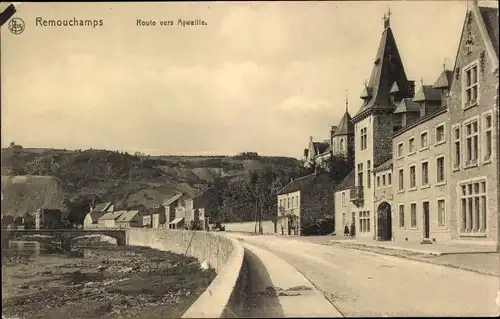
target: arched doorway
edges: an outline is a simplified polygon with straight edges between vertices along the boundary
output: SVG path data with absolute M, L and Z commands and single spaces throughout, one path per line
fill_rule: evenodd
M 378 215 L 377 221 L 378 227 L 377 236 L 377 240 L 387 241 L 392 239 L 392 223 L 391 208 L 390 204 L 386 202 L 382 202 L 378 207 L 377 212 L 377 217 Z

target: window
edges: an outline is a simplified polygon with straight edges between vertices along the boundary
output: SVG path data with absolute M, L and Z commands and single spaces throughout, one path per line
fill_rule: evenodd
M 478 85 L 479 87 L 478 78 L 478 67 L 477 63 L 473 63 L 470 67 L 464 69 L 465 76 L 464 77 L 464 99 L 463 97 L 464 104 L 464 108 L 470 107 L 476 105 L 478 102 Z
M 400 169 L 399 172 L 399 190 L 404 190 L 404 169 Z
M 486 231 L 487 223 L 486 217 L 487 209 L 486 181 L 484 180 L 477 181 L 461 184 L 460 194 L 461 202 L 461 232 L 466 233 L 475 233 L 479 232 L 483 233 Z
M 290 198 L 288 198 L 287 203 L 287 207 L 290 208 L 291 206 L 290 202 Z
M 478 122 L 476 118 L 470 122 L 465 124 L 465 129 L 466 151 L 466 165 L 475 164 L 477 161 L 479 151 L 478 146 L 478 140 L 479 136 L 478 131 Z
M 484 139 L 484 144 L 485 142 L 484 149 L 484 160 L 487 161 L 491 159 L 492 153 L 492 116 L 493 115 L 489 114 L 484 117 L 484 122 L 483 126 L 484 134 L 483 133 Z
M 404 228 L 405 226 L 404 209 L 404 205 L 400 205 L 399 208 L 399 226 L 400 228 Z
M 341 138 L 340 143 L 340 151 L 344 151 L 344 147 L 345 141 L 344 143 L 344 138 Z
M 370 212 L 368 211 L 361 211 L 359 216 L 359 220 L 360 232 L 370 232 Z
M 364 164 L 360 163 L 358 165 L 358 186 L 363 186 L 363 165 Z
M 363 150 L 367 149 L 367 129 L 366 127 L 361 129 L 361 150 Z
M 469 31 L 467 34 L 467 39 L 465 43 L 465 44 L 467 48 L 467 54 L 473 53 L 472 52 L 473 39 L 472 32 Z
M 444 156 L 437 158 L 436 163 L 436 171 L 437 177 L 436 179 L 437 183 L 444 182 L 445 180 L 445 175 L 444 177 L 445 172 L 444 163 Z
M 438 220 L 438 226 L 443 227 L 441 226 L 445 226 L 445 200 L 443 199 L 441 199 L 437 201 Z
M 442 124 L 436 127 L 436 139 L 435 143 L 437 144 L 445 141 L 445 128 L 444 124 Z
M 388 185 L 391 185 L 392 183 L 392 178 L 391 173 L 388 173 Z
M 377 176 L 376 179 L 377 187 L 380 187 L 380 176 Z
M 410 215 L 411 222 L 410 224 L 411 228 L 416 228 L 417 226 L 417 204 L 415 203 L 411 203 L 410 206 L 410 211 L 411 217 Z
M 422 185 L 427 185 L 429 184 L 428 173 L 428 162 L 422 162 L 422 179 L 421 181 Z
M 386 184 L 386 175 L 384 175 L 386 174 L 382 175 L 382 185 L 385 186 Z M 389 174 L 390 176 L 390 173 Z
M 409 141 L 409 152 L 410 154 L 415 152 L 415 140 L 414 138 L 410 138 Z
M 455 168 L 459 168 L 460 166 L 461 160 L 461 141 L 460 128 L 459 126 L 453 128 L 453 142 L 454 140 L 453 147 L 453 167 Z
M 397 156 L 399 157 L 403 157 L 403 142 L 402 142 L 398 144 L 397 152 Z
M 428 133 L 426 132 L 422 132 L 420 136 L 420 148 L 423 149 L 428 147 Z
M 341 198 L 342 202 L 342 206 L 346 206 L 345 197 L 345 192 L 342 192 Z
M 370 189 L 371 187 L 371 162 L 369 159 L 367 162 L 367 188 Z
M 416 188 L 416 167 L 414 166 L 410 166 L 410 188 Z

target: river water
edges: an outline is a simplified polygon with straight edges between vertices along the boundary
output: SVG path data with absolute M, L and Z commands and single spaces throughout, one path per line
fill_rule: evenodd
M 45 318 L 50 319 L 103 318 L 120 318 L 124 317 L 145 318 L 179 318 L 204 291 L 215 277 L 215 271 L 211 269 L 204 271 L 197 260 L 193 258 L 143 247 L 116 246 L 99 238 L 83 240 L 74 244 L 68 252 L 64 250 L 50 238 L 31 239 L 11 241 L 7 249 L 2 249 L 2 315 L 8 318 Z

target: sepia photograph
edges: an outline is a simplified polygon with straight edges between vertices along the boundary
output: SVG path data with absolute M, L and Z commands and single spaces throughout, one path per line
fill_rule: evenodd
M 2 319 L 237 318 L 443 317 L 500 317 L 500 217 L 499 12 L 497 0 L 411 0 L 377 1 L 339 0 L 325 1 L 0 2 L 0 56 Z

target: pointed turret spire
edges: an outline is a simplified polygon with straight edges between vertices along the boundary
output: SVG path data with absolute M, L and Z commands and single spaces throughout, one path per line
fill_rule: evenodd
M 443 65 L 443 70 L 447 70 L 447 63 L 448 59 L 446 58 L 444 58 Z
M 348 91 L 346 88 L 345 93 L 345 104 L 346 112 L 348 112 Z
M 383 18 L 384 24 L 384 29 L 386 29 L 390 27 L 390 18 L 392 14 L 390 10 L 390 5 L 388 11 L 386 14 L 385 13 Z
M 363 100 L 363 104 L 357 114 L 353 117 L 353 121 L 356 122 L 372 111 L 379 110 L 393 110 L 402 98 L 413 97 L 413 93 L 410 89 L 410 84 L 406 76 L 404 68 L 390 24 L 391 15 L 389 10 L 384 19 L 386 27 L 382 33 L 376 57 L 368 83 L 363 88 L 361 96 Z

